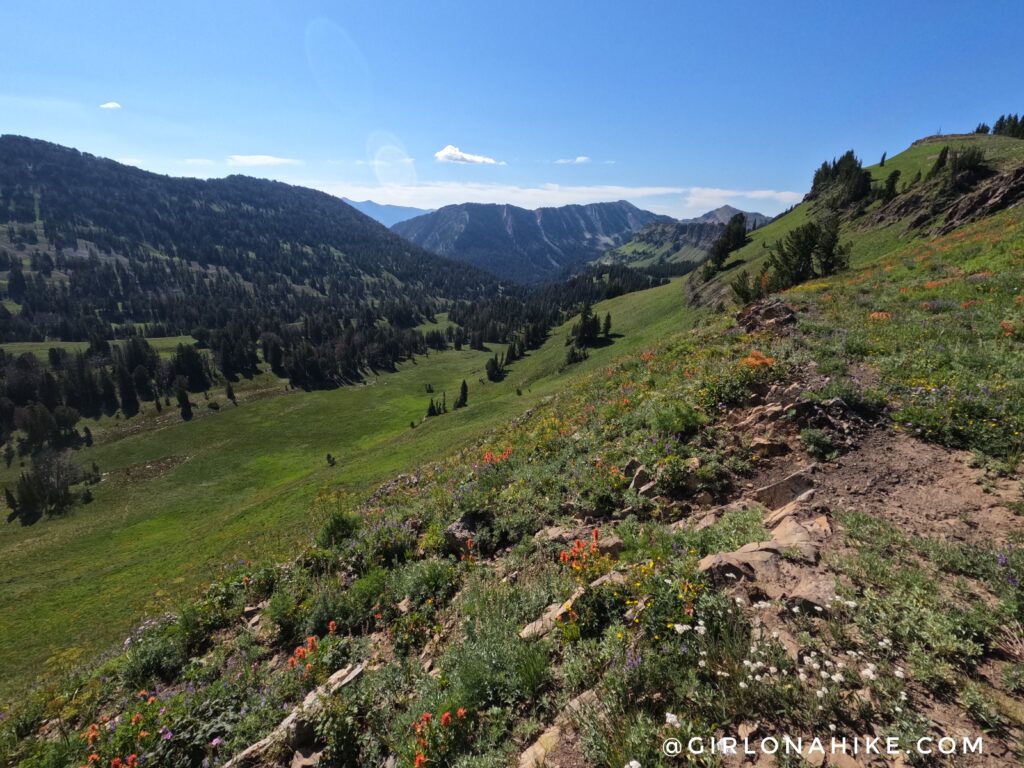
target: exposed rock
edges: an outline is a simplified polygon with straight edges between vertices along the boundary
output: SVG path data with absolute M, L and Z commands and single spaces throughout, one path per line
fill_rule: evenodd
M 469 515 L 464 515 L 445 529 L 444 534 L 445 549 L 448 553 L 456 555 L 465 552 L 474 536 L 476 529 L 475 521 Z
M 1024 201 L 1024 166 L 1019 166 L 1013 169 L 997 175 L 985 181 L 969 193 L 960 197 L 947 212 L 944 223 L 937 230 L 938 235 L 945 234 L 972 221 L 990 216 L 999 211 Z
M 836 596 L 834 578 L 823 572 L 807 572 L 802 575 L 798 585 L 788 594 L 787 601 L 794 605 L 813 610 L 820 609 L 824 611 L 829 610 Z
M 748 333 L 758 331 L 796 323 L 795 313 L 791 307 L 778 299 L 767 299 L 750 304 L 743 308 L 736 316 L 738 324 Z
M 598 578 L 589 584 L 589 588 L 593 589 L 608 585 L 622 586 L 627 583 L 626 577 L 621 573 L 617 571 L 612 571 Z
M 787 554 L 792 553 L 809 562 L 816 562 L 819 549 L 818 545 L 807 528 L 792 517 L 787 517 L 772 531 L 773 537 L 769 545 L 772 549 L 780 554 Z
M 765 525 L 770 529 L 774 527 L 787 517 L 795 515 L 799 516 L 802 512 L 810 507 L 810 503 L 813 499 L 815 495 L 815 489 L 809 489 L 801 494 L 791 501 L 779 508 L 768 514 L 765 519 Z
M 639 495 L 647 498 L 651 498 L 657 495 L 657 481 L 651 481 L 641 487 L 636 491 Z
M 782 405 L 788 403 L 796 401 L 800 396 L 802 392 L 802 386 L 795 382 L 785 387 L 775 384 L 769 389 L 764 398 L 766 404 Z
M 791 451 L 790 447 L 785 441 L 762 436 L 753 438 L 750 444 L 750 449 L 751 453 L 761 458 L 767 458 L 781 456 Z
M 815 486 L 813 475 L 817 465 L 812 464 L 791 474 L 779 481 L 755 490 L 752 494 L 753 498 L 767 507 L 776 508 L 791 501 Z
M 624 547 L 624 542 L 620 537 L 613 535 L 599 536 L 597 543 L 599 552 L 608 556 L 616 557 L 620 554 Z
M 360 664 L 339 669 L 322 685 L 311 691 L 274 730 L 261 740 L 251 745 L 227 762 L 223 768 L 249 768 L 267 763 L 269 755 L 283 749 L 287 751 L 295 752 L 311 746 L 314 738 L 313 723 L 317 714 L 323 705 L 323 701 L 354 681 L 362 674 L 364 667 Z M 311 756 L 316 753 L 309 751 L 303 751 L 303 755 Z M 298 765 L 317 765 L 314 761 Z
M 708 555 L 699 561 L 698 570 L 706 574 L 717 584 L 725 584 L 731 579 L 744 578 L 750 580 L 755 580 L 763 576 L 777 557 L 777 552 L 772 547 L 763 548 L 761 544 L 770 544 L 766 542 L 749 544 L 737 551 Z
M 320 764 L 320 759 L 322 754 L 322 750 L 318 751 L 308 747 L 297 749 L 294 754 L 289 768 L 313 768 Z
M 651 482 L 651 478 L 650 474 L 643 465 L 642 465 L 637 468 L 633 474 L 629 487 L 630 490 L 638 491 L 644 486 Z
M 580 585 L 574 592 L 570 598 L 565 601 L 551 605 L 540 618 L 529 624 L 520 632 L 519 637 L 524 640 L 534 639 L 542 637 L 549 633 L 560 619 L 571 611 L 575 601 L 584 594 L 586 588 Z
M 780 404 L 763 405 L 756 406 L 748 411 L 746 416 L 734 426 L 738 430 L 746 430 L 763 423 L 771 422 L 784 416 L 786 412 L 786 408 Z
M 587 708 L 594 705 L 597 701 L 597 693 L 593 690 L 588 690 L 571 700 L 557 717 L 553 725 L 543 732 L 539 738 L 521 755 L 518 764 L 519 768 L 540 768 L 547 765 L 546 759 L 558 746 L 563 741 L 563 737 L 572 730 L 574 721 Z

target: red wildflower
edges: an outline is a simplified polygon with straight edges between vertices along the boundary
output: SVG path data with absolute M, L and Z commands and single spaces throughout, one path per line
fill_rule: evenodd
M 441 719 L 441 723 L 442 727 L 447 727 L 451 725 L 452 717 L 450 711 L 447 711 L 442 714 Z
M 337 625 L 336 621 L 332 620 L 328 624 L 328 631 L 330 635 L 334 635 L 337 630 Z
M 116 757 L 111 760 L 110 768 L 123 768 L 124 763 L 120 757 Z
M 422 768 L 427 765 L 427 758 L 422 752 L 418 752 L 416 756 L 414 766 L 415 764 L 415 768 Z
M 461 720 L 465 718 L 467 711 L 465 707 L 459 707 L 456 712 L 456 717 Z

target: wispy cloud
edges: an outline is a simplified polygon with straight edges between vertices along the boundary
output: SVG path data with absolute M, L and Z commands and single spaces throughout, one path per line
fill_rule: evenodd
M 303 161 L 295 159 L 280 157 L 269 155 L 230 155 L 227 159 L 228 165 L 243 167 L 274 166 L 284 166 L 301 165 Z
M 393 157 L 395 158 L 366 160 L 358 160 L 354 161 L 356 166 L 385 167 L 398 164 L 410 165 L 414 163 L 414 159 L 409 157 Z
M 117 110 L 122 108 L 121 104 L 115 101 L 109 101 L 99 105 L 99 108 L 103 109 L 112 110 Z
M 506 163 L 487 156 L 471 154 L 461 151 L 459 148 L 449 144 L 434 154 L 438 162 L 468 164 L 491 165 L 505 165 Z
M 574 158 L 559 159 L 555 161 L 556 164 L 561 165 L 574 165 L 587 164 L 593 161 L 591 157 L 581 155 Z

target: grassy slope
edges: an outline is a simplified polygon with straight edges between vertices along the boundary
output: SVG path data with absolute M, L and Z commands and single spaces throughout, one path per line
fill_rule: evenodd
M 901 170 L 901 184 L 911 181 L 917 172 L 926 175 L 943 147 L 980 146 L 989 161 L 997 170 L 1024 160 L 1024 141 L 1001 136 L 969 135 L 953 137 L 932 137 L 916 143 L 903 152 L 887 160 L 885 166 L 873 165 L 868 167 L 875 182 L 881 182 L 894 170 Z M 728 285 L 744 269 L 753 277 L 757 275 L 766 260 L 765 245 L 779 240 L 789 232 L 810 220 L 814 214 L 813 204 L 804 201 L 783 217 L 751 233 L 750 242 L 732 255 L 723 271 L 716 277 L 707 294 L 716 298 L 733 298 Z M 902 223 L 869 230 L 847 229 L 843 235 L 853 244 L 851 260 L 853 266 L 867 263 L 899 245 L 902 241 L 915 239 L 907 236 Z
M 360 495 L 388 477 L 449 452 L 562 388 L 567 380 L 684 327 L 682 300 L 678 280 L 668 286 L 611 300 L 597 307 L 600 313 L 611 312 L 619 339 L 611 346 L 593 351 L 590 360 L 561 373 L 566 328 L 557 329 L 545 346 L 514 365 L 504 383 L 480 385 L 487 354 L 468 350 L 431 355 L 364 386 L 328 392 L 300 393 L 257 400 L 184 424 L 169 412 L 135 432 L 118 425 L 95 431 L 99 442 L 81 458 L 96 461 L 109 478 L 95 488 L 95 501 L 66 519 L 42 522 L 30 528 L 0 526 L 0 558 L 5 566 L 0 595 L 6 618 L 0 626 L 0 693 L 7 694 L 31 677 L 50 654 L 75 646 L 88 653 L 108 647 L 146 614 L 165 609 L 216 574 L 227 561 L 283 557 L 315 527 L 309 504 L 319 489 L 340 488 Z M 453 398 L 463 377 L 470 383 L 470 408 L 409 429 L 425 413 L 427 383 Z M 166 471 L 145 469 L 169 458 L 182 462 Z M 131 466 L 137 475 L 156 475 L 130 482 L 123 471 Z M 337 467 L 328 468 L 323 458 L 328 451 L 338 458 Z M 0 479 L 9 482 L 15 470 L 5 470 Z
M 31 352 L 42 360 L 46 361 L 50 347 L 68 350 L 70 352 L 80 352 L 88 349 L 88 341 L 44 341 L 42 342 L 11 342 L 0 345 L 3 351 L 11 355 L 20 355 L 26 352 Z M 146 339 L 162 356 L 169 357 L 173 354 L 179 344 L 194 344 L 195 340 L 190 336 L 175 336 L 171 337 L 153 337 Z

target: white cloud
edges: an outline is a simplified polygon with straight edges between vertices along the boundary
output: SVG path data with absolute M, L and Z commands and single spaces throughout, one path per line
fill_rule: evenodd
M 385 167 L 398 164 L 414 164 L 414 159 L 410 157 L 397 157 L 390 159 L 356 160 L 354 164 L 358 166 L 381 167 Z
M 562 159 L 555 160 L 555 163 L 561 165 L 575 165 L 591 163 L 592 159 L 587 156 L 578 156 L 574 158 Z
M 300 160 L 269 155 L 230 155 L 227 159 L 228 164 L 234 166 L 246 167 L 269 166 L 301 165 L 302 161 Z
M 114 110 L 121 109 L 122 105 L 115 101 L 109 101 L 98 106 L 102 109 Z
M 440 162 L 451 163 L 493 165 L 505 165 L 506 163 L 502 161 L 498 161 L 493 158 L 463 152 L 459 148 L 449 144 L 434 154 L 435 158 Z

